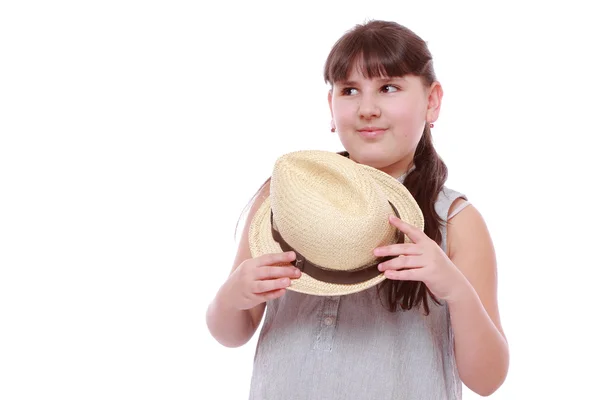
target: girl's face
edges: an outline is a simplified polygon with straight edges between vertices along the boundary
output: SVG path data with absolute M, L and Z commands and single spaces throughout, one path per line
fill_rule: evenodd
M 437 81 L 428 88 L 423 85 L 421 78 L 411 75 L 387 78 L 383 77 L 370 79 L 363 76 L 355 66 L 346 82 L 335 82 L 328 97 L 333 120 L 342 144 L 354 161 L 379 169 L 397 178 L 411 167 L 416 147 L 422 135 L 426 123 L 434 122 L 438 116 L 443 93 L 440 85 Z

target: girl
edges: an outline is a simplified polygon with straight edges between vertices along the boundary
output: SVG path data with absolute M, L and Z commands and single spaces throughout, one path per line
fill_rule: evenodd
M 250 399 L 460 399 L 462 383 L 481 396 L 490 395 L 502 384 L 507 374 L 509 357 L 508 346 L 501 325 L 497 302 L 496 264 L 493 246 L 483 218 L 464 195 L 444 187 L 448 169 L 433 148 L 431 130 L 439 114 L 443 93 L 434 73 L 431 55 L 425 42 L 410 30 L 394 22 L 372 21 L 348 31 L 333 47 L 326 61 L 324 72 L 325 81 L 331 85 L 328 100 L 332 117 L 332 131 L 336 131 L 346 151 L 341 154 L 356 162 L 376 168 L 400 180 L 412 194 L 422 211 L 425 222 L 424 232 L 395 218 L 390 218 L 390 224 L 410 238 L 413 243 L 384 246 L 374 249 L 374 256 L 392 258 L 378 266 L 388 279 L 376 287 L 346 296 L 312 296 L 285 290 L 301 274 L 294 266 L 272 267 L 295 260 L 294 252 L 262 255 L 252 259 L 248 243 L 248 223 L 244 230 L 231 274 L 219 290 L 207 311 L 207 325 L 213 336 L 225 346 L 241 346 L 252 337 L 266 312 L 256 351 Z M 269 193 L 269 180 L 256 196 L 248 217 L 249 222 Z

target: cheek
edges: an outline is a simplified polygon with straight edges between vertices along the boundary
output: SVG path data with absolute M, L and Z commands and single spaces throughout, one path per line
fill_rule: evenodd
M 411 131 L 420 126 L 421 126 L 424 120 L 424 115 L 422 110 L 413 103 L 409 103 L 402 106 L 398 106 L 392 107 L 386 110 L 386 115 L 393 123 L 399 127 L 405 127 L 409 131 Z
M 337 125 L 342 126 L 354 123 L 355 118 L 356 114 L 356 110 L 350 102 L 346 102 L 342 103 L 334 104 L 332 108 L 333 110 L 333 115 Z

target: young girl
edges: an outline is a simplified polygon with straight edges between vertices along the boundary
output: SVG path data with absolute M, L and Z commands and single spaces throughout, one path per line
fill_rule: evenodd
M 343 155 L 358 163 L 374 167 L 400 180 L 411 193 L 422 210 L 425 223 L 424 232 L 398 219 L 390 218 L 390 224 L 410 238 L 413 244 L 383 246 L 374 250 L 374 255 L 393 257 L 379 266 L 387 279 L 376 287 L 345 296 L 312 296 L 284 289 L 301 274 L 294 266 L 270 267 L 294 261 L 295 255 L 287 252 L 251 257 L 246 224 L 232 271 L 207 310 L 207 324 L 213 336 L 225 346 L 241 346 L 252 337 L 266 312 L 256 351 L 250 399 L 379 399 L 460 399 L 462 383 L 481 396 L 491 395 L 503 382 L 508 371 L 509 351 L 501 325 L 497 302 L 496 264 L 493 246 L 483 218 L 465 196 L 444 186 L 448 170 L 432 146 L 431 129 L 439 114 L 443 92 L 434 74 L 431 55 L 424 41 L 407 28 L 392 22 L 372 21 L 348 31 L 334 46 L 326 61 L 324 75 L 331 88 L 328 97 L 332 118 L 332 130 L 337 132 L 346 151 Z M 270 192 L 268 181 L 256 196 L 248 217 L 249 222 Z

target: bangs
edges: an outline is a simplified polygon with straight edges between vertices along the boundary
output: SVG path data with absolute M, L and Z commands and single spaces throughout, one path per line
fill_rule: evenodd
M 331 84 L 347 80 L 355 66 L 362 75 L 367 79 L 386 77 L 402 77 L 409 74 L 421 76 L 432 58 L 424 43 L 410 31 L 399 32 L 387 30 L 359 29 L 350 32 L 339 40 L 334 46 L 326 62 L 324 73 L 325 82 Z

